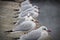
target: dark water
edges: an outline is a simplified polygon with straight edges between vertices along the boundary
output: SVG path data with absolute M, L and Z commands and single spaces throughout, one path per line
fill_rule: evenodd
M 38 10 L 40 10 L 40 14 L 38 18 L 38 19 L 42 26 L 43 25 L 44 25 L 48 27 L 48 30 L 49 28 L 52 32 L 51 31 L 51 36 L 52 36 L 54 40 L 60 40 L 60 20 L 59 22 L 60 18 L 60 4 L 58 2 L 54 1 L 41 1 L 37 2 L 39 1 L 35 2 L 37 1 L 33 2 L 35 1 L 32 2 L 34 6 L 35 3 L 40 9 Z

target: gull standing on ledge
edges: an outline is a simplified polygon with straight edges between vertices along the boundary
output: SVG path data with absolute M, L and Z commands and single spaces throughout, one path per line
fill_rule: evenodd
M 36 29 L 36 23 L 37 21 L 33 19 L 32 18 L 31 16 L 29 21 L 29 18 L 26 18 L 26 21 L 24 21 L 11 30 L 5 32 L 9 32 L 20 31 L 30 31 L 34 29 Z
M 39 14 L 38 13 L 39 11 L 37 6 L 36 5 L 32 6 L 32 4 L 28 1 L 30 0 L 27 0 L 23 2 L 22 1 L 20 11 L 17 12 L 21 12 L 17 15 L 19 15 L 18 18 L 24 17 L 28 15 L 26 14 L 31 14 L 29 15 L 35 18 L 38 17 Z
M 31 17 L 29 13 L 28 15 L 23 18 L 21 18 L 17 21 L 15 25 L 18 25 L 25 21 L 32 21 L 32 20 L 36 21 L 32 16 Z
M 39 38 L 48 36 L 48 32 L 49 32 L 51 31 L 46 28 L 48 27 L 42 26 L 41 27 L 35 30 L 33 30 L 27 34 L 21 36 L 20 39 L 17 40 L 38 40 Z M 44 35 L 44 36 L 43 37 L 43 35 Z

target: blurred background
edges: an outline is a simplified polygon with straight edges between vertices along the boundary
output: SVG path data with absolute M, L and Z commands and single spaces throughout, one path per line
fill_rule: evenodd
M 37 18 L 39 21 L 41 25 L 44 25 L 48 27 L 48 29 L 50 29 L 52 32 L 50 33 L 51 34 L 51 36 L 54 40 L 60 40 L 60 21 L 59 21 L 60 20 L 60 0 L 30 0 L 33 5 L 37 5 L 39 7 L 40 14 L 39 17 Z M 14 9 L 17 8 L 19 3 L 18 2 L 21 1 L 21 0 L 1 0 L 1 2 L 0 2 L 0 16 L 3 16 L 0 18 L 1 19 L 0 21 L 0 25 L 1 27 L 0 27 L 0 30 L 1 32 L 0 32 L 0 40 L 10 40 L 10 38 L 9 39 L 6 39 L 7 38 L 5 33 L 4 34 L 2 29 L 4 29 L 4 30 L 9 30 L 11 28 L 11 25 L 14 26 L 14 25 L 11 24 L 11 25 L 9 23 L 11 23 L 13 21 L 12 19 L 13 19 L 12 16 L 15 15 L 13 13 L 15 13 L 13 10 Z M 8 21 L 8 20 L 11 20 L 11 21 Z M 4 20 L 2 20 L 3 18 Z M 3 26 L 3 24 L 5 25 Z M 7 27 L 5 27 L 6 25 Z M 6 1 L 8 1 L 6 2 Z M 4 15 L 6 15 L 4 16 Z M 4 20 L 6 20 L 4 21 Z M 10 22 L 8 23 L 8 22 Z M 23 0 L 22 0 L 23 1 Z M 15 19 L 14 19 L 15 20 Z M 8 25 L 8 26 L 7 26 Z M 10 25 L 10 26 L 9 25 Z M 8 26 L 9 26 L 9 27 Z M 4 28 L 5 28 L 5 29 Z M 9 29 L 8 28 L 9 28 Z

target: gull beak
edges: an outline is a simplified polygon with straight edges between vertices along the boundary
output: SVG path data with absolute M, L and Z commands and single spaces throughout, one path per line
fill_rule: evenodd
M 38 23 L 39 23 L 37 19 L 35 22 Z
M 47 32 L 51 32 L 51 30 L 47 30 Z

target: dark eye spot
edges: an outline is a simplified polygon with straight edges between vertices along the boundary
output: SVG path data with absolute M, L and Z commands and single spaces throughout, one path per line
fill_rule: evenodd
M 43 28 L 43 30 L 46 30 L 46 28 Z
M 28 15 L 28 17 L 29 17 L 29 16 Z
M 33 19 L 32 21 L 34 21 Z

